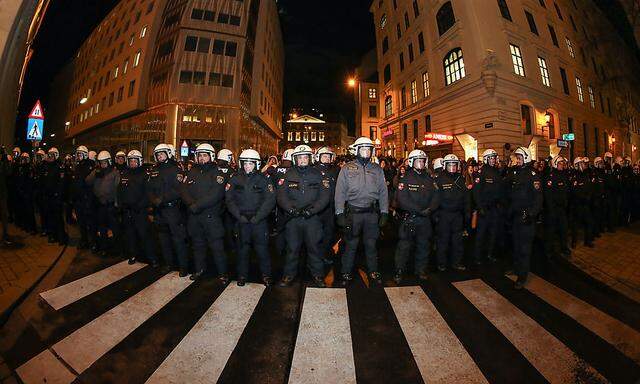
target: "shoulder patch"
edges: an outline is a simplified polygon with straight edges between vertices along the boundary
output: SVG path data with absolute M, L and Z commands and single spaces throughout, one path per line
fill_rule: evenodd
M 267 190 L 271 193 L 273 193 L 274 189 L 273 185 L 270 183 L 268 184 L 267 185 Z
M 224 177 L 219 175 L 219 176 L 216 177 L 216 180 L 218 184 L 223 184 L 224 180 Z
M 476 184 L 480 183 L 480 178 L 478 177 L 475 178 L 475 182 Z
M 229 183 L 227 183 L 225 187 L 225 190 L 228 191 L 231 189 L 231 184 Z
M 553 184 L 553 183 L 550 179 L 547 183 L 548 186 L 552 186 Z
M 180 173 L 179 174 L 178 172 L 177 177 L 178 182 L 182 183 L 184 179 L 184 175 Z
M 532 170 L 531 173 L 534 177 L 536 174 L 536 172 Z
M 322 180 L 322 185 L 323 185 L 325 189 L 329 189 L 330 188 L 330 184 L 329 180 L 325 179 Z
M 399 183 L 398 186 L 398 190 L 403 190 L 404 188 L 404 183 Z
M 541 186 L 541 185 L 540 181 L 535 181 L 534 180 L 533 185 L 536 190 L 539 190 Z
M 282 178 L 281 177 L 278 181 L 278 185 L 281 186 L 284 184 L 284 179 Z

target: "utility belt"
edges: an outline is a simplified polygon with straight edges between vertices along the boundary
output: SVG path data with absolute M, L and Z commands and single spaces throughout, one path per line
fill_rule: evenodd
M 160 204 L 159 208 L 164 209 L 162 208 L 167 208 L 178 207 L 178 206 L 180 202 L 179 200 L 174 200 L 172 201 Z
M 146 212 L 146 208 L 125 207 L 124 207 L 123 210 L 124 213 L 129 215 L 136 214 L 140 214 Z
M 374 213 L 378 213 L 380 209 L 379 210 L 379 206 L 378 202 L 373 202 L 370 206 L 366 207 L 357 207 L 347 203 L 345 207 L 346 214 Z

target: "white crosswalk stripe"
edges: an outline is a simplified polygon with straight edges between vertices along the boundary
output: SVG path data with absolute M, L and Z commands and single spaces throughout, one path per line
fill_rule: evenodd
M 430 383 L 486 383 L 487 381 L 455 335 L 424 292 L 420 287 L 400 287 L 398 288 L 385 288 L 388 297 L 415 359 L 424 381 Z
M 69 283 L 41 293 L 40 296 L 45 300 L 56 310 L 60 309 L 102 289 L 143 268 L 148 264 L 136 263 L 129 265 L 127 261 L 123 261 L 114 265 L 82 278 Z
M 265 289 L 264 285 L 254 284 L 248 284 L 242 288 L 232 283 L 225 290 L 147 381 L 147 383 L 191 383 L 195 384 L 210 383 L 217 381 L 246 326 Z
M 56 354 L 77 373 L 80 374 L 168 303 L 193 282 L 188 279 L 178 277 L 178 273 L 171 273 L 164 276 L 132 297 L 82 327 L 51 347 Z M 51 366 L 41 366 L 42 355 L 29 361 L 19 368 L 19 373 L 23 372 L 25 377 L 38 378 L 30 382 L 46 383 L 48 376 L 63 376 L 58 370 L 63 369 L 59 365 Z M 51 353 L 45 350 L 44 354 Z M 26 384 L 30 383 L 23 379 Z
M 637 363 L 640 363 L 640 333 L 618 320 L 550 283 L 531 273 L 525 288 L 560 311 L 572 318 L 583 326 L 591 331 L 619 350 Z M 514 281 L 515 277 L 509 276 Z
M 346 292 L 344 289 L 331 289 L 307 288 L 305 295 L 289 379 L 289 383 L 294 384 L 329 383 L 356 383 L 356 378 Z
M 529 361 L 550 383 L 574 383 L 579 381 L 579 377 L 588 376 L 594 382 L 607 382 L 600 374 L 541 326 L 525 314 L 481 280 L 477 279 L 454 283 L 455 287 L 505 336 Z

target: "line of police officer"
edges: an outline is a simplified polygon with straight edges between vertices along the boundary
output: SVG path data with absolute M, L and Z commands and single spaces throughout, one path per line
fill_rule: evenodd
M 206 252 L 211 251 L 218 278 L 225 284 L 229 281 L 227 250 L 234 249 L 237 256 L 237 283 L 244 286 L 249 274 L 249 256 L 252 248 L 258 259 L 264 285 L 274 284 L 269 249 L 270 227 L 276 227 L 276 248 L 285 255 L 284 272 L 279 284 L 288 287 L 299 275 L 301 250 L 305 248 L 313 284 L 323 288 L 326 269 L 334 261 L 332 248 L 340 236 L 344 247 L 339 283 L 345 287 L 352 279 L 356 253 L 362 241 L 370 283 L 382 284 L 376 248 L 381 229 L 388 221 L 390 204 L 398 221 L 398 243 L 395 256 L 395 281 L 401 284 L 413 252 L 415 275 L 426 280 L 430 251 L 435 247 L 437 269 L 463 270 L 464 238 L 476 217 L 476 240 L 473 255 L 475 263 L 494 262 L 504 228 L 510 228 L 513 242 L 512 253 L 517 289 L 526 282 L 538 219 L 544 210 L 546 255 L 568 254 L 568 227 L 576 240 L 578 227 L 583 227 L 585 245 L 592 246 L 592 239 L 605 228 L 612 230 L 619 211 L 624 220 L 630 220 L 633 196 L 624 196 L 621 186 L 636 179 L 624 162 L 615 167 L 609 154 L 595 160 L 595 170 L 588 170 L 588 159 L 577 158 L 571 172 L 565 159 L 559 156 L 552 160 L 553 168 L 541 175 L 531 164 L 531 155 L 526 147 L 516 149 L 513 167 L 498 167 L 498 154 L 492 149 L 483 152 L 483 166 L 473 174 L 473 184 L 466 184 L 460 161 L 453 153 L 434 161 L 434 172 L 429 172 L 427 155 L 421 150 L 413 150 L 406 161 L 410 169 L 399 179 L 391 205 L 384 172 L 373 157 L 374 143 L 362 136 L 350 147 L 356 158 L 338 168 L 335 153 L 325 146 L 314 153 L 306 144 L 284 152 L 282 164 L 272 160 L 261 170 L 261 155 L 252 148 L 241 152 L 237 171 L 232 166 L 233 154 L 225 148 L 216 154 L 211 144 L 200 144 L 195 151 L 195 164 L 185 168 L 175 160 L 175 148 L 165 143 L 154 148 L 155 164 L 146 168 L 140 151 L 116 152 L 115 162 L 106 150 L 97 154 L 83 146 L 77 148 L 74 162 L 61 162 L 56 148 L 38 152 L 32 165 L 28 153 L 16 153 L 18 181 L 12 204 L 22 207 L 20 225 L 35 232 L 34 211 L 25 207 L 36 205 L 42 217 L 43 231 L 52 241 L 66 242 L 63 216 L 65 197 L 80 230 L 80 246 L 101 253 L 125 253 L 132 264 L 142 256 L 155 267 L 161 265 L 154 251 L 153 233 L 157 235 L 165 272 L 175 268 L 183 278 L 189 271 L 189 240 L 193 251 L 194 267 L 190 279 L 200 279 L 207 270 Z

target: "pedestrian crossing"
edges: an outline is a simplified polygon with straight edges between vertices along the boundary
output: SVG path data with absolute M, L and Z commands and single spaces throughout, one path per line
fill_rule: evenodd
M 267 288 L 256 283 L 240 287 L 232 283 L 213 296 L 200 311 L 174 313 L 193 323 L 178 335 L 167 351 L 157 349 L 156 364 L 145 365 L 141 380 L 129 381 L 126 367 L 111 367 L 110 378 L 121 376 L 120 382 L 161 383 L 210 383 L 234 376 L 228 366 L 250 368 L 256 362 L 285 367 L 286 376 L 268 377 L 261 382 L 298 383 L 346 383 L 367 382 L 368 361 L 376 360 L 357 356 L 362 338 L 351 337 L 365 320 L 356 308 L 358 301 L 348 298 L 372 292 L 361 286 L 347 288 L 305 288 L 301 292 L 296 314 L 282 308 L 271 308 L 273 297 L 297 288 Z M 620 362 L 632 361 L 631 369 L 624 376 L 630 383 L 640 378 L 638 355 L 640 335 L 637 325 L 631 326 L 534 274 L 526 287 L 529 292 L 519 292 L 517 301 L 508 299 L 514 294 L 503 291 L 503 283 L 481 279 L 447 282 L 442 289 L 461 296 L 460 304 L 478 311 L 486 324 L 467 324 L 474 329 L 493 329 L 520 354 L 515 358 L 524 360 L 547 381 L 553 383 L 593 382 L 604 383 L 620 378 L 619 372 L 614 375 L 608 367 Z M 199 284 L 171 273 L 159 277 L 150 284 L 113 307 L 67 335 L 63 335 L 44 350 L 26 357 L 16 372 L 24 383 L 70 383 L 87 375 L 98 378 L 105 364 L 95 364 L 114 354 L 118 346 L 130 341 L 142 325 L 147 331 L 160 326 L 158 314 L 164 307 L 183 300 L 191 300 L 202 292 Z M 525 381 L 536 382 L 533 378 L 515 376 L 508 371 L 496 373 L 477 353 L 478 347 L 492 349 L 491 345 L 484 346 L 470 345 L 468 338 L 460 338 L 458 325 L 451 325 L 456 309 L 445 308 L 437 297 L 438 293 L 427 286 L 385 287 L 378 299 L 387 301 L 373 310 L 388 311 L 410 354 L 395 354 L 414 361 L 406 369 L 416 369 L 415 376 L 428 383 L 477 383 Z M 551 332 L 520 308 L 520 300 L 529 300 L 528 294 L 549 304 L 549 310 L 572 319 L 581 329 L 566 332 L 588 332 L 590 336 L 599 338 L 614 350 L 589 359 L 573 351 L 578 348 L 555 330 Z M 117 264 L 109 268 L 41 294 L 54 310 L 82 310 L 70 305 L 88 296 L 101 294 L 100 289 L 121 279 L 135 279 L 135 270 Z M 257 326 L 267 310 L 279 326 L 290 323 L 290 342 L 276 347 L 266 358 L 237 353 L 254 341 L 244 336 Z M 385 336 L 385 330 L 375 316 L 367 318 L 372 342 Z M 504 358 L 506 366 L 512 362 L 497 353 L 496 359 Z M 600 359 L 613 359 L 613 363 L 603 364 Z M 297 321 L 290 321 L 290 316 L 298 316 Z M 66 290 L 79 292 L 73 296 Z M 262 347 L 271 351 L 271 344 Z

